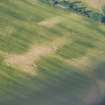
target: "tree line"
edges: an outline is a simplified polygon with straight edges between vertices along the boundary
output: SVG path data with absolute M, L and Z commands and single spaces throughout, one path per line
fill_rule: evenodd
M 105 23 L 105 6 L 102 7 L 102 13 L 89 9 L 85 4 L 80 1 L 68 0 L 39 0 L 50 5 L 52 5 L 56 7 L 59 6 L 61 8 L 72 11 L 87 17 L 93 19 L 94 21 L 98 21 L 104 23 Z

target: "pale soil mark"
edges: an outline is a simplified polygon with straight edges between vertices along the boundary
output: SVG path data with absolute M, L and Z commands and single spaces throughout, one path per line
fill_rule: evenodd
M 60 23 L 61 21 L 62 23 L 63 18 L 59 16 L 58 16 L 56 17 L 55 17 L 42 21 L 38 23 L 38 25 L 48 27 L 46 28 L 51 28 Z
M 105 5 L 105 0 L 86 0 L 86 1 L 90 7 L 91 6 L 93 8 L 101 10 L 102 6 Z
M 83 56 L 78 58 L 68 59 L 65 60 L 66 63 L 71 65 L 75 67 L 80 70 L 84 71 L 88 70 L 88 72 L 91 67 L 92 69 L 92 65 L 96 63 L 96 61 L 102 61 L 100 60 L 104 59 L 105 56 L 104 51 L 100 51 L 95 49 L 88 49 L 87 54 Z
M 91 63 L 88 57 L 86 56 L 85 56 L 78 58 L 76 60 L 76 58 L 69 60 L 65 60 L 66 63 L 71 65 L 77 68 L 77 69 L 84 70 L 89 67 L 89 66 Z
M 26 53 L 18 55 L 19 54 L 8 54 L 5 59 L 4 61 L 6 64 L 14 66 L 24 71 L 25 72 L 32 74 L 35 74 L 37 69 L 37 67 L 37 65 L 35 65 L 35 61 L 36 63 L 42 58 L 40 57 L 48 56 L 50 54 L 54 54 L 52 53 L 56 52 L 56 50 L 64 45 L 65 43 L 66 38 L 62 37 L 64 38 L 56 38 L 55 40 L 51 40 L 53 41 L 49 43 L 44 45 L 45 44 L 41 45 L 33 45 Z M 36 70 L 33 69 L 33 67 L 36 68 Z
M 98 8 L 99 10 L 100 6 L 99 8 L 100 5 L 99 0 L 91 0 L 90 3 L 90 5 L 97 9 Z

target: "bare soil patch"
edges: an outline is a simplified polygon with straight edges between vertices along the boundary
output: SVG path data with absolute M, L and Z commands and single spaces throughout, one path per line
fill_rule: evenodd
M 55 40 L 51 40 L 53 41 L 47 44 L 39 45 L 34 45 L 25 53 L 17 55 L 19 54 L 8 54 L 5 59 L 4 62 L 8 64 L 16 67 L 19 68 L 24 71 L 31 74 L 35 74 L 37 69 L 37 65 L 35 65 L 35 62 L 38 62 L 41 58 L 42 57 L 48 56 L 50 54 L 54 54 L 52 53 L 56 52 L 57 49 L 61 47 L 65 44 L 65 38 L 56 38 Z M 36 71 L 35 69 L 36 67 Z
M 98 62 L 104 59 L 105 57 L 105 55 L 103 51 L 99 51 L 98 49 L 88 49 L 86 55 L 83 56 L 78 58 L 68 59 L 65 60 L 66 63 L 71 65 L 80 70 L 84 71 L 88 70 L 88 71 L 92 69 L 92 65 L 94 65 L 98 60 Z
M 58 16 L 56 17 L 55 17 L 42 21 L 38 23 L 38 25 L 43 26 L 48 28 L 52 28 L 53 27 L 61 22 L 62 22 L 63 19 L 59 16 Z
M 90 63 L 91 65 L 90 59 L 86 56 L 85 56 L 78 58 L 76 60 L 76 58 L 69 60 L 65 60 L 66 63 L 71 65 L 77 68 L 77 69 L 84 70 L 87 68 L 89 68 Z
M 87 0 L 86 3 L 87 1 L 89 5 L 93 8 L 101 10 L 102 6 L 105 4 L 105 0 Z

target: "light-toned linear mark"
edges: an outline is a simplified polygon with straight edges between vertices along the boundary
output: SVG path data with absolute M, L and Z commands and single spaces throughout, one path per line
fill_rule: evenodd
M 44 20 L 38 23 L 38 25 L 43 26 L 48 28 L 52 28 L 53 27 L 61 22 L 62 22 L 63 18 L 59 16 L 51 18 L 50 19 Z
M 56 50 L 64 45 L 65 43 L 66 38 L 62 37 L 64 38 L 57 38 L 51 42 L 46 45 L 47 44 L 43 45 L 33 45 L 26 53 L 20 54 L 8 54 L 5 59 L 4 62 L 9 65 L 14 66 L 21 69 L 22 70 L 27 73 L 29 73 L 33 75 L 35 74 L 37 69 L 37 65 L 35 65 L 35 62 L 38 62 L 41 58 L 42 57 L 48 56 L 50 54 L 54 54 L 52 53 L 56 52 Z M 33 69 L 33 65 L 34 63 L 34 69 L 36 66 L 36 70 Z
M 88 69 L 92 67 L 92 64 L 96 63 L 92 61 L 97 61 L 98 60 L 99 61 L 103 59 L 104 59 L 105 56 L 104 51 L 100 51 L 96 49 L 88 49 L 86 55 L 76 58 L 68 59 L 65 60 L 65 63 L 69 64 L 80 70 L 84 71 L 88 70 L 88 71 L 92 69 Z
M 71 65 L 75 67 L 80 70 L 84 70 L 89 67 L 90 63 L 91 64 L 90 60 L 87 56 L 83 56 L 83 57 L 76 58 L 69 60 L 65 60 L 66 63 Z

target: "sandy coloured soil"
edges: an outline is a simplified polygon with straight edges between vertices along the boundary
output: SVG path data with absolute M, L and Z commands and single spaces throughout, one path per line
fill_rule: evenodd
M 26 52 L 22 54 L 8 54 L 5 59 L 4 61 L 5 63 L 16 67 L 26 72 L 31 74 L 35 74 L 36 71 L 37 69 L 37 65 L 35 65 L 35 62 L 38 62 L 41 58 L 42 57 L 48 56 L 50 54 L 54 54 L 52 53 L 56 52 L 57 49 L 61 47 L 65 44 L 65 38 L 56 38 L 55 40 L 51 40 L 53 41 L 49 43 L 44 45 L 45 44 L 41 45 L 35 45 L 31 46 L 31 48 Z M 34 69 L 36 68 L 36 70 Z
M 87 3 L 93 8 L 97 9 L 101 9 L 102 6 L 105 5 L 105 0 L 86 0 Z
M 94 66 L 95 62 L 96 61 L 98 61 L 96 60 L 100 61 L 104 59 L 105 57 L 105 55 L 103 51 L 101 51 L 94 49 L 88 49 L 87 53 L 85 53 L 87 54 L 81 57 L 70 59 L 65 60 L 66 63 L 71 65 L 80 70 L 84 71 L 85 69 L 85 71 L 88 70 L 88 71 L 91 70 L 90 67 L 91 69 L 93 64 Z
M 62 20 L 62 17 L 58 16 L 57 17 L 49 18 L 51 19 L 44 20 L 38 23 L 38 25 L 43 26 L 48 28 L 52 28 L 53 27 L 61 22 L 62 22 L 63 18 Z
M 80 70 L 85 70 L 85 72 L 87 68 L 88 69 L 91 64 L 91 63 L 90 59 L 86 56 L 82 56 L 84 57 L 75 58 L 70 60 L 65 60 L 66 63 L 71 65 Z

